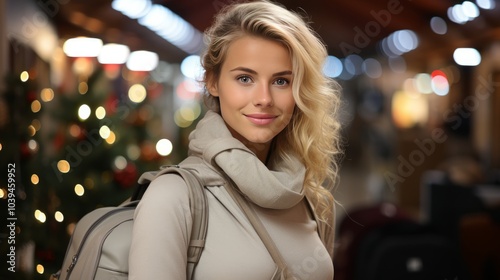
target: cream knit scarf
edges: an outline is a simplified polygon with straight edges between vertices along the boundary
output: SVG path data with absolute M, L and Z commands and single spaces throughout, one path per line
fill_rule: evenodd
M 190 142 L 189 146 L 190 154 L 200 157 L 209 164 L 218 167 L 232 179 L 241 192 L 247 196 L 252 202 L 264 208 L 285 209 L 292 207 L 302 200 L 304 196 L 303 188 L 305 168 L 295 157 L 289 162 L 278 160 L 270 163 L 268 167 L 259 160 L 253 152 L 232 136 L 221 116 L 213 111 L 208 111 L 205 116 L 198 124 L 196 128 L 189 137 Z

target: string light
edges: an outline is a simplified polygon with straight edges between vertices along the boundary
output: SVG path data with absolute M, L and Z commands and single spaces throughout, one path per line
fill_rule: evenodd
M 22 71 L 20 75 L 20 79 L 22 82 L 26 82 L 29 78 L 29 73 L 26 71 Z
M 158 141 L 156 145 L 156 149 L 159 155 L 166 156 L 168 155 L 172 152 L 173 146 L 171 141 L 167 139 L 162 139 Z
M 91 109 L 90 108 L 87 104 L 84 104 L 80 106 L 78 110 L 78 117 L 83 121 L 88 119 L 91 113 Z
M 41 100 L 45 102 L 49 102 L 53 100 L 54 96 L 54 91 L 50 88 L 43 88 L 40 94 Z
M 60 160 L 59 162 L 58 160 L 57 166 L 58 170 L 62 173 L 68 173 L 70 170 L 70 165 L 68 161 L 64 160 Z
M 39 176 L 36 174 L 32 174 L 31 179 L 31 181 L 33 185 L 37 185 L 39 182 Z
M 85 191 L 84 187 L 80 184 L 76 184 L 74 188 L 74 191 L 77 196 L 83 196 L 85 192 Z
M 41 109 L 41 105 L 40 101 L 36 100 L 34 100 L 31 104 L 31 109 L 33 113 L 36 113 L 40 111 Z
M 146 89 L 143 85 L 139 84 L 135 84 L 131 86 L 128 92 L 128 96 L 131 101 L 135 103 L 140 103 L 144 101 L 147 95 L 147 93 Z
M 63 222 L 64 220 L 64 216 L 62 212 L 58 211 L 56 211 L 54 215 L 55 220 L 58 222 Z

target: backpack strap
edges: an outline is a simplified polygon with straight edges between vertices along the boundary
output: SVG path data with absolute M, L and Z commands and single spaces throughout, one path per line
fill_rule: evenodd
M 190 209 L 193 221 L 193 224 L 189 246 L 187 254 L 188 259 L 187 268 L 187 279 L 191 279 L 195 268 L 201 256 L 205 243 L 208 224 L 208 209 L 206 196 L 204 191 L 204 187 L 199 177 L 187 168 L 183 168 L 177 165 L 173 166 L 167 166 L 158 171 L 147 172 L 142 174 L 138 181 L 140 186 L 133 194 L 131 200 L 133 201 L 141 199 L 151 181 L 160 176 L 166 174 L 176 174 L 182 177 L 186 183 L 188 188 L 189 200 Z
M 318 215 L 313 202 L 310 200 L 306 194 L 306 203 L 309 209 L 309 210 L 317 224 L 317 231 L 320 238 L 322 242 L 326 249 L 330 252 L 330 250 L 333 245 L 334 239 L 333 234 L 335 230 L 333 226 L 335 222 L 332 220 L 326 221 L 320 218 Z M 334 204 L 331 206 L 333 207 L 336 205 Z

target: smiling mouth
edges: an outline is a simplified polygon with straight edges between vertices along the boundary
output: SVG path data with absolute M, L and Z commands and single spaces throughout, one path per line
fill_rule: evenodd
M 272 123 L 277 117 L 276 115 L 264 114 L 248 114 L 250 115 L 245 115 L 245 116 L 248 120 L 254 124 L 259 125 L 266 125 Z

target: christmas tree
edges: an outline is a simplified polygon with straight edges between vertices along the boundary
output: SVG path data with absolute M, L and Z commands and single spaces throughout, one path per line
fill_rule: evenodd
M 177 66 L 164 63 L 153 72 L 133 72 L 120 65 L 101 65 L 91 58 L 68 59 L 69 67 L 62 82 L 57 88 L 50 87 L 50 67 L 34 55 L 33 62 L 13 70 L 7 81 L 7 88 L 0 96 L 0 157 L 2 170 L 0 186 L 2 199 L 1 218 L 5 221 L 16 223 L 13 229 L 3 229 L 1 248 L 3 256 L 8 256 L 10 249 L 8 238 L 11 232 L 15 239 L 15 275 L 4 268 L 0 275 L 1 279 L 45 279 L 60 268 L 75 223 L 85 214 L 99 207 L 119 204 L 130 196 L 139 177 L 142 172 L 158 169 L 162 165 L 179 163 L 186 155 L 187 137 L 200 114 L 199 95 L 180 76 Z M 14 206 L 16 212 L 9 217 L 10 206 Z M 15 188 L 10 188 L 10 181 L 15 181 Z M 14 200 L 9 204 L 9 193 Z

